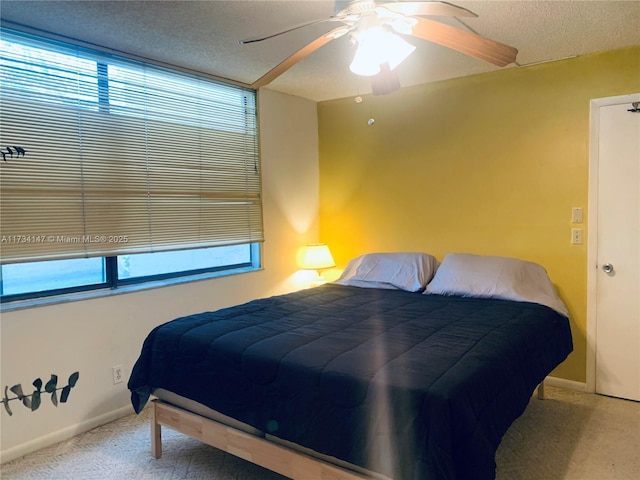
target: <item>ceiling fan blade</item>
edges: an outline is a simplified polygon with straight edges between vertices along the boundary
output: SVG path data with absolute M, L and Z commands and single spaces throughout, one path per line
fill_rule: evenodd
M 296 52 L 291 55 L 286 59 L 253 83 L 250 87 L 257 89 L 271 82 L 301 60 L 329 42 L 349 32 L 354 27 L 342 26 L 328 32 L 314 40 Z
M 413 27 L 412 35 L 444 46 L 486 61 L 502 67 L 507 65 L 515 61 L 518 51 L 516 48 L 488 39 L 474 33 L 456 28 L 451 26 L 428 19 L 419 17 L 413 17 L 419 22 Z
M 400 2 L 381 3 L 378 7 L 383 7 L 396 13 L 407 15 L 430 16 L 444 16 L 467 17 L 477 17 L 477 14 L 465 8 L 454 5 L 447 2 L 433 1 L 426 1 L 408 2 L 400 1 Z
M 383 95 L 391 93 L 400 89 L 401 85 L 399 79 L 395 70 L 390 70 L 388 62 L 380 66 L 380 72 L 374 76 L 371 77 L 372 93 L 374 95 Z
M 247 39 L 241 40 L 237 43 L 243 44 L 241 45 L 247 44 L 254 43 L 273 38 L 277 36 L 291 32 L 305 27 L 331 21 L 341 21 L 341 19 L 337 17 L 331 17 L 307 22 L 294 26 L 282 31 L 276 33 L 254 37 Z

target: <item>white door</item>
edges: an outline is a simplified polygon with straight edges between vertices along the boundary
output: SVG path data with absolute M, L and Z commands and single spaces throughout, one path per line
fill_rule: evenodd
M 631 103 L 603 106 L 599 108 L 597 222 L 596 325 L 595 358 L 595 389 L 597 393 L 640 401 L 640 113 L 628 112 L 633 107 Z

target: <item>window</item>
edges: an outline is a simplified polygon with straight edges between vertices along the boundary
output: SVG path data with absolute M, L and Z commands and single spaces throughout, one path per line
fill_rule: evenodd
M 62 291 L 93 286 L 104 286 L 106 278 L 105 258 L 98 258 L 63 260 L 57 260 L 4 265 L 0 267 L 2 275 L 1 290 L 2 295 L 11 298 L 19 298 L 27 296 L 34 292 L 47 292 Z
M 1 246 L 0 291 L 3 301 L 97 288 L 116 288 L 121 285 L 177 276 L 259 267 L 259 245 L 263 238 L 255 91 L 250 89 L 3 29 L 0 41 L 0 97 L 2 116 L 0 148 L 6 161 L 0 163 L 0 208 Z
M 122 255 L 115 257 L 100 257 L 20 263 L 0 266 L 0 293 L 4 302 L 73 293 L 101 289 L 114 289 L 128 285 L 180 277 L 191 277 L 207 273 L 224 272 L 252 269 L 258 267 L 259 250 L 257 244 L 229 246 L 165 252 Z
M 118 280 L 125 283 L 131 280 L 136 280 L 142 278 L 157 278 L 161 276 L 172 276 L 174 272 L 185 272 L 210 271 L 231 265 L 242 266 L 251 265 L 251 245 L 238 245 L 226 247 L 217 247 L 202 249 L 162 252 L 149 254 L 125 255 L 117 256 L 117 272 Z

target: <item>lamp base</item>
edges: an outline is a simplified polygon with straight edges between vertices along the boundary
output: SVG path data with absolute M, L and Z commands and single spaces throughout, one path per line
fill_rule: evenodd
M 310 287 L 315 287 L 323 285 L 327 283 L 327 280 L 321 275 L 319 275 L 315 280 L 311 282 Z

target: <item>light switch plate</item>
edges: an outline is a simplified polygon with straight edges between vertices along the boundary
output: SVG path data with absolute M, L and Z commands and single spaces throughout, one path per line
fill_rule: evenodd
M 574 207 L 572 209 L 571 222 L 574 223 L 583 223 L 583 209 L 580 207 Z

